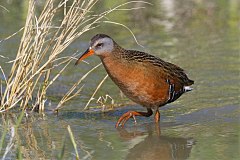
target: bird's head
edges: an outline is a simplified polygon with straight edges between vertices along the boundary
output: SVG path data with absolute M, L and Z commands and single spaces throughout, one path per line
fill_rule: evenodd
M 105 56 L 106 54 L 110 54 L 114 48 L 114 42 L 111 37 L 107 36 L 109 35 L 101 34 L 96 34 L 91 40 L 89 48 L 82 54 L 75 64 L 75 65 L 79 64 L 82 60 L 94 54 L 100 56 Z

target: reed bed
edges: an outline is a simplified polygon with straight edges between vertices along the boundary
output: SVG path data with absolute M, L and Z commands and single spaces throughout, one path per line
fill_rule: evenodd
M 123 8 L 130 4 L 137 3 L 150 4 L 143 1 L 130 1 L 119 5 L 101 13 L 95 13 L 92 8 L 97 5 L 99 0 L 63 0 L 59 2 L 58 0 L 46 0 L 43 9 L 38 15 L 36 9 L 36 0 L 29 0 L 28 9 L 25 26 L 18 31 L 0 42 L 8 40 L 17 34 L 22 33 L 22 36 L 15 60 L 9 61 L 12 65 L 9 73 L 5 73 L 1 63 L 0 66 L 0 72 L 3 78 L 0 81 L 0 112 L 2 116 L 1 124 L 2 128 L 0 136 L 0 153 L 3 159 L 7 158 L 9 154 L 14 153 L 18 159 L 31 159 L 33 154 L 37 157 L 43 157 L 45 156 L 38 147 L 36 138 L 32 133 L 32 127 L 27 125 L 26 132 L 22 125 L 20 134 L 19 130 L 23 117 L 29 114 L 24 111 L 28 109 L 42 113 L 44 112 L 46 103 L 48 97 L 47 92 L 71 63 L 78 56 L 78 52 L 65 56 L 63 55 L 63 51 L 73 42 L 85 33 L 94 29 L 103 23 L 107 23 L 121 26 L 128 30 L 133 36 L 136 39 L 130 29 L 124 25 L 119 23 L 111 21 L 105 17 L 112 12 L 122 10 L 140 9 L 144 7 L 134 8 Z M 91 69 L 76 82 L 65 94 L 54 109 L 58 111 L 64 104 L 80 94 L 84 86 L 83 81 L 94 70 L 102 65 L 98 64 Z M 107 78 L 106 75 L 99 83 L 89 100 L 84 109 L 88 109 L 90 102 L 95 99 L 102 106 L 104 111 L 106 101 L 110 99 L 113 106 L 114 100 L 108 95 L 94 98 L 97 92 Z M 83 144 L 76 144 L 71 128 L 68 125 L 67 129 L 73 146 L 76 159 L 79 159 L 78 147 L 80 147 L 82 152 L 86 152 L 86 157 L 91 157 L 91 153 L 84 150 Z M 4 113 L 14 108 L 19 108 L 22 110 L 20 114 L 14 118 L 4 117 Z M 62 148 L 57 157 L 59 159 L 64 159 L 65 153 L 65 137 Z M 22 146 L 22 138 L 26 139 L 26 146 Z M 0 54 L 0 58 L 8 58 L 5 56 Z M 46 132 L 46 137 L 48 137 Z
M 103 23 L 108 23 L 122 26 L 128 29 L 133 34 L 129 28 L 119 23 L 106 20 L 106 16 L 115 10 L 138 9 L 140 8 L 122 8 L 132 3 L 139 3 L 150 4 L 143 1 L 130 1 L 117 6 L 101 13 L 96 13 L 92 11 L 93 7 L 97 4 L 98 0 L 64 0 L 60 2 L 56 0 L 46 0 L 44 7 L 38 16 L 36 12 L 36 0 L 29 0 L 28 12 L 25 25 L 23 29 L 23 33 L 15 60 L 11 61 L 12 65 L 10 73 L 6 74 L 0 65 L 0 71 L 5 79 L 1 81 L 0 100 L 0 113 L 5 112 L 13 108 L 18 107 L 22 109 L 30 108 L 32 111 L 36 110 L 40 112 L 44 111 L 47 98 L 47 91 L 69 65 L 72 61 L 76 59 L 77 53 L 67 56 L 63 56 L 63 51 L 74 41 L 85 33 L 97 27 Z M 83 79 L 100 65 L 97 65 L 77 81 L 63 97 L 60 101 L 55 110 L 57 110 L 62 107 L 64 103 L 79 95 L 83 86 L 79 87 Z M 55 16 L 60 14 L 62 16 Z

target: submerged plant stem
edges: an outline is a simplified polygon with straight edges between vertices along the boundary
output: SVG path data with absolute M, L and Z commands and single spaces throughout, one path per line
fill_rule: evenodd
M 78 153 L 77 146 L 75 139 L 70 126 L 68 124 L 68 127 L 67 127 L 70 138 L 74 148 L 76 156 L 77 157 L 75 158 L 79 160 L 80 158 Z

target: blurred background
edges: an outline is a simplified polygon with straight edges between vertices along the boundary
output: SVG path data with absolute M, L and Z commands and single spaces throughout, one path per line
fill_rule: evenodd
M 139 124 L 135 127 L 132 120 L 126 124 L 126 130 L 115 130 L 114 125 L 119 116 L 130 109 L 145 110 L 141 106 L 133 103 L 121 94 L 119 90 L 108 77 L 94 98 L 90 106 L 100 106 L 96 102 L 99 96 L 111 95 L 116 105 L 124 106 L 105 113 L 98 111 L 91 113 L 81 112 L 98 84 L 106 74 L 104 68 L 100 67 L 87 78 L 81 95 L 65 105 L 57 117 L 48 113 L 44 118 L 36 116 L 21 126 L 20 135 L 22 151 L 25 157 L 32 158 L 43 158 L 47 159 L 58 156 L 65 136 L 68 140 L 66 129 L 67 124 L 71 126 L 76 139 L 80 155 L 82 159 L 189 159 L 237 159 L 239 155 L 239 134 L 240 75 L 240 2 L 236 0 L 185 0 L 181 1 L 173 0 L 150 0 L 151 5 L 136 3 L 124 7 L 131 8 L 146 7 L 138 10 L 119 10 L 107 15 L 106 20 L 112 21 L 123 24 L 132 30 L 138 41 L 143 47 L 138 45 L 129 31 L 121 25 L 102 23 L 99 27 L 84 34 L 69 47 L 63 54 L 70 55 L 76 51 L 83 52 L 88 46 L 91 37 L 98 33 L 104 33 L 109 35 L 122 47 L 128 49 L 134 49 L 150 53 L 185 69 L 190 79 L 194 79 L 193 91 L 184 95 L 178 100 L 161 108 L 161 129 L 154 127 L 153 118 L 137 118 Z M 24 26 L 28 7 L 28 1 L 10 0 L 0 1 L 0 59 L 0 63 L 6 74 L 10 71 L 11 64 L 5 63 L 15 58 L 22 32 L 6 41 L 1 41 Z M 78 66 L 70 65 L 48 92 L 48 109 L 55 108 L 57 103 L 73 84 L 90 69 L 101 61 L 98 57 L 94 56 L 86 60 L 89 64 L 83 63 Z M 99 1 L 93 10 L 97 14 L 127 1 L 126 0 L 114 1 Z M 72 155 L 73 149 L 71 144 L 67 139 L 65 158 L 75 157 Z M 40 13 L 45 1 L 38 1 L 37 5 Z M 8 157 L 16 157 L 13 152 Z

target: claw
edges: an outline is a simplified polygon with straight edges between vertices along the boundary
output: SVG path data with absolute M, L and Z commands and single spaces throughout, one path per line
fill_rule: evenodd
M 131 118 L 135 119 L 134 120 L 135 126 L 137 123 L 135 115 L 136 116 L 144 116 L 148 117 L 152 115 L 152 110 L 150 109 L 149 108 L 147 113 L 143 112 L 131 111 L 129 111 L 123 114 L 118 120 L 115 126 L 115 128 L 118 128 L 120 126 L 123 128 L 126 122 Z
M 120 126 L 123 128 L 125 124 L 129 119 L 134 117 L 134 118 L 136 122 L 136 119 L 133 113 L 135 113 L 133 111 L 129 111 L 127 112 L 120 117 L 115 126 L 115 128 L 118 128 Z
M 136 118 L 133 114 L 132 118 L 133 117 L 135 125 L 137 124 Z

